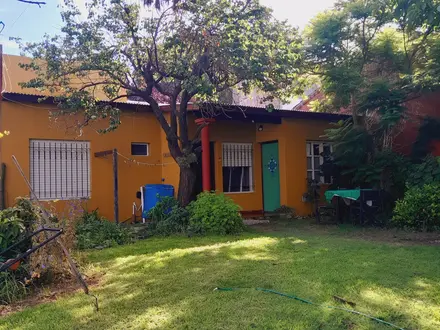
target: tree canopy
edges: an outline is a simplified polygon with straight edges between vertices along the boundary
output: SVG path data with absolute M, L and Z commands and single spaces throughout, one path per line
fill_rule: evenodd
M 357 183 L 370 182 L 383 185 L 384 164 L 393 165 L 388 161 L 382 162 L 383 158 L 388 159 L 392 146 L 393 138 L 399 125 L 405 117 L 406 102 L 420 96 L 424 91 L 437 89 L 440 85 L 439 27 L 440 19 L 440 0 L 344 0 L 337 3 L 335 9 L 321 13 L 313 20 L 304 33 L 304 46 L 305 73 L 311 83 L 319 83 L 325 96 L 324 102 L 314 103 L 316 111 L 337 111 L 344 109 L 352 114 L 352 120 L 343 124 L 338 128 L 329 131 L 329 137 L 335 141 L 335 160 L 344 168 L 356 173 Z
M 217 101 L 223 91 L 234 87 L 246 93 L 255 88 L 267 93 L 268 97 L 284 98 L 291 95 L 295 88 L 294 83 L 299 71 L 301 42 L 296 29 L 274 19 L 269 9 L 260 5 L 257 0 L 214 0 L 146 1 L 148 5 L 157 5 L 149 8 L 140 7 L 129 0 L 89 0 L 87 20 L 81 21 L 79 11 L 72 0 L 65 0 L 65 9 L 62 13 L 63 25 L 61 35 L 45 38 L 42 42 L 26 45 L 23 50 L 35 60 L 30 64 L 22 64 L 23 68 L 35 71 L 38 77 L 23 84 L 23 87 L 46 89 L 58 96 L 56 100 L 62 114 L 83 111 L 85 123 L 98 119 L 108 120 L 109 125 L 105 131 L 116 129 L 120 123 L 119 109 L 112 102 L 127 96 L 136 97 L 149 103 L 159 123 L 166 134 L 171 155 L 180 166 L 181 174 L 179 190 L 179 199 L 183 205 L 188 203 L 195 180 L 195 164 L 200 131 L 189 137 L 187 111 L 189 102 Z M 166 117 L 159 105 L 164 99 L 171 105 L 170 118 Z M 104 94 L 111 103 L 101 103 L 97 98 L 97 91 Z

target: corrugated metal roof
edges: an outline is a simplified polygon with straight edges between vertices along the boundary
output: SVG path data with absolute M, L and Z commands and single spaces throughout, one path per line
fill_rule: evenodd
M 294 118 L 320 119 L 333 121 L 349 119 L 352 116 L 338 113 L 327 113 L 315 112 L 300 110 L 295 110 L 275 109 L 271 112 L 268 111 L 266 107 L 254 107 L 244 106 L 233 104 L 226 104 L 208 103 L 204 105 L 206 106 L 222 108 L 225 111 L 237 112 L 241 111 L 247 114 L 259 115 L 271 117 Z
M 300 110 L 295 110 L 275 109 L 271 112 L 268 111 L 266 107 L 257 107 L 245 106 L 234 104 L 204 103 L 198 107 L 214 107 L 228 115 L 232 113 L 236 114 L 241 114 L 242 118 L 251 117 L 250 119 L 258 117 L 263 118 L 297 118 L 335 121 L 348 119 L 350 116 L 345 114 L 331 113 L 323 113 Z M 6 101 L 35 103 L 44 104 L 53 104 L 54 101 L 54 97 L 49 97 L 41 102 L 37 101 L 40 99 L 45 97 L 41 95 L 21 93 L 13 93 L 5 92 L 1 94 Z M 151 111 L 151 109 L 146 102 L 117 102 L 112 102 L 123 108 L 131 110 L 144 110 Z M 164 107 L 169 106 L 164 104 L 160 105 Z M 101 101 L 104 103 L 107 101 Z M 193 110 L 197 112 L 201 111 Z
M 4 100 L 14 102 L 21 102 L 43 104 L 54 104 L 54 97 L 50 96 L 49 97 L 41 95 L 28 93 L 7 92 L 3 92 L 2 95 Z M 150 107 L 147 102 L 143 104 L 140 102 L 120 102 L 116 101 L 112 103 L 117 105 L 122 108 L 126 109 L 135 110 L 139 110 L 141 109 L 151 111 Z M 103 103 L 108 103 L 108 101 L 99 101 Z M 40 102 L 39 99 L 44 99 Z

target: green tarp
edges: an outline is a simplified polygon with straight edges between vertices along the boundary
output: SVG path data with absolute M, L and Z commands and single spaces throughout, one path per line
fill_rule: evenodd
M 354 200 L 358 200 L 360 196 L 361 190 L 362 189 L 355 189 L 353 190 L 329 190 L 325 192 L 325 197 L 328 202 L 331 202 L 332 198 L 336 196 L 338 197 L 350 199 Z

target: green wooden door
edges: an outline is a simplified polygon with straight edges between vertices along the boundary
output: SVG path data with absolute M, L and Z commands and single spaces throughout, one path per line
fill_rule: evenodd
M 262 160 L 263 182 L 263 193 L 264 211 L 269 212 L 273 211 L 280 207 L 280 185 L 279 162 L 279 157 L 278 142 L 271 143 L 262 144 Z

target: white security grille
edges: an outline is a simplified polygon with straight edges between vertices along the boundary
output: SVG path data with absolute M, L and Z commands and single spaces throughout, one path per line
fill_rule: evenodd
M 90 143 L 82 141 L 48 140 L 30 140 L 30 179 L 32 188 L 39 199 L 45 200 L 62 199 L 61 200 L 90 198 Z
M 253 145 L 250 143 L 223 143 L 223 167 L 251 167 L 253 163 Z

